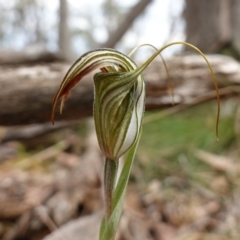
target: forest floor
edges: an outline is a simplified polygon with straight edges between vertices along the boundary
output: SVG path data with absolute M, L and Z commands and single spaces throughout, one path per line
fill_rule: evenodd
M 215 135 L 216 120 L 216 102 L 203 103 L 171 115 L 165 110 L 145 114 L 144 124 L 142 136 L 132 170 L 125 201 L 124 209 L 116 240 L 240 240 L 240 234 L 240 138 L 240 113 L 238 108 L 239 98 L 234 97 L 222 100 L 222 109 L 219 128 L 219 142 Z M 103 159 L 98 147 L 92 121 L 88 119 L 73 127 L 63 129 L 27 140 L 5 142 L 0 145 L 0 235 L 2 240 L 61 240 L 66 239 L 97 240 L 98 231 L 103 213 L 102 191 L 101 187 Z

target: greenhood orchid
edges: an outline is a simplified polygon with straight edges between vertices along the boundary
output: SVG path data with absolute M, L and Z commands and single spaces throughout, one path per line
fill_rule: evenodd
M 62 111 L 64 102 L 67 98 L 72 88 L 86 75 L 99 68 L 99 72 L 94 75 L 94 97 L 93 112 L 97 137 L 100 148 L 105 157 L 104 178 L 105 212 L 105 216 L 100 233 L 100 239 L 104 240 L 113 238 L 115 232 L 110 234 L 107 227 L 116 226 L 120 217 L 119 213 L 122 208 L 122 203 L 114 203 L 114 191 L 118 193 L 118 185 L 115 190 L 115 185 L 119 158 L 125 153 L 131 151 L 131 148 L 136 148 L 140 136 L 145 104 L 145 85 L 142 73 L 155 57 L 161 53 L 166 48 L 175 44 L 184 44 L 194 49 L 203 56 L 209 68 L 212 75 L 218 99 L 218 109 L 220 109 L 218 89 L 214 73 L 207 59 L 201 51 L 189 43 L 177 42 L 171 43 L 156 51 L 146 62 L 139 66 L 128 56 L 112 49 L 97 49 L 86 53 L 79 58 L 71 67 L 66 74 L 54 98 L 52 108 L 51 119 L 54 124 L 54 116 L 58 101 L 61 99 L 60 113 Z M 121 191 L 119 198 L 122 199 L 126 188 L 126 183 L 129 179 L 129 168 L 125 178 L 125 186 Z M 219 111 L 218 111 L 217 122 L 218 127 L 219 115 Z M 134 153 L 130 156 L 134 159 Z M 111 237 L 105 238 L 111 235 Z

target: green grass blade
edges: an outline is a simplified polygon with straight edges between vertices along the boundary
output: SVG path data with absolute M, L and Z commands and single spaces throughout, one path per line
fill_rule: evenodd
M 131 168 L 133 162 L 140 137 L 140 133 L 136 141 L 129 151 L 128 151 L 126 159 L 120 176 L 115 190 L 114 192 L 113 201 L 113 210 L 108 222 L 106 223 L 104 218 L 101 225 L 100 230 L 100 240 L 113 240 L 116 233 L 117 229 L 119 223 L 123 208 L 123 204 L 126 191 L 127 185 L 129 179 Z

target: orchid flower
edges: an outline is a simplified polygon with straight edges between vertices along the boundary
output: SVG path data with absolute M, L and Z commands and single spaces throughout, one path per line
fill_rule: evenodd
M 168 47 L 175 44 L 184 44 L 194 49 L 203 56 L 209 68 L 213 78 L 215 88 L 217 92 L 218 104 L 217 127 L 218 127 L 220 105 L 217 82 L 213 71 L 207 59 L 201 51 L 189 43 L 177 42 L 168 44 L 157 51 L 145 62 L 139 66 L 128 56 L 115 50 L 106 48 L 93 50 L 86 53 L 76 60 L 66 74 L 54 98 L 52 108 L 51 119 L 54 124 L 54 116 L 58 101 L 61 99 L 60 113 L 62 110 L 65 102 L 72 88 L 86 75 L 99 68 L 99 72 L 94 75 L 94 93 L 93 113 L 97 137 L 100 148 L 105 157 L 104 174 L 105 217 L 100 230 L 100 240 L 113 240 L 122 211 L 122 204 L 128 180 L 132 162 L 141 133 L 141 128 L 145 105 L 145 85 L 142 73 L 155 57 Z M 119 157 L 128 152 L 127 158 L 120 177 L 116 187 L 115 188 Z

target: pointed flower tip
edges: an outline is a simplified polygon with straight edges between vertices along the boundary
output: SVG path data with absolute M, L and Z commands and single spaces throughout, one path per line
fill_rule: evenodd
M 51 117 L 51 121 L 53 126 L 55 122 L 54 118 L 55 114 L 55 110 L 54 112 L 55 108 L 52 108 Z
M 61 115 L 62 113 L 62 111 L 64 106 L 64 102 L 69 95 L 69 91 L 66 92 L 68 93 L 65 93 L 63 88 L 61 88 L 61 85 L 59 89 L 57 92 L 54 97 L 52 105 L 51 114 L 51 121 L 54 126 L 54 122 L 55 112 L 57 104 L 59 101 L 61 99 L 60 112 Z M 62 100 L 61 98 L 62 97 Z
M 51 114 L 51 120 L 53 126 L 55 122 L 54 118 L 55 116 L 55 114 L 56 102 L 55 98 L 52 105 Z
M 52 105 L 51 114 L 51 121 L 54 126 L 55 120 L 54 121 L 55 116 L 55 111 L 57 103 L 59 99 L 57 94 L 56 94 L 53 101 Z

